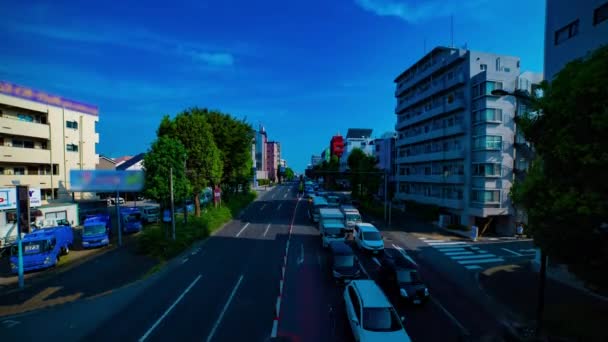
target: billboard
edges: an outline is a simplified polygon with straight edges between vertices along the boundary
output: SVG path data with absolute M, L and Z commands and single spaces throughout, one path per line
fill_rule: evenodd
M 72 110 L 97 116 L 99 112 L 98 107 L 71 100 L 26 87 L 3 81 L 0 81 L 0 93 L 32 101 L 64 108 Z
M 0 188 L 0 210 L 15 209 L 17 208 L 17 193 L 16 188 Z M 41 193 L 40 188 L 29 188 L 30 207 L 41 207 Z
M 118 191 L 133 192 L 138 192 L 142 190 L 144 186 L 144 171 L 126 171 L 104 170 L 70 170 L 70 186 L 69 191 L 80 192 L 114 192 Z

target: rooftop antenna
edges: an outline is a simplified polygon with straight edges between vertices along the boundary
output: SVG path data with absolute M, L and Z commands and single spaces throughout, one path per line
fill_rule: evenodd
M 454 45 L 454 40 L 453 35 L 454 37 L 453 19 L 453 13 L 450 18 L 451 18 L 450 28 L 451 38 L 451 45 L 450 45 L 453 49 Z

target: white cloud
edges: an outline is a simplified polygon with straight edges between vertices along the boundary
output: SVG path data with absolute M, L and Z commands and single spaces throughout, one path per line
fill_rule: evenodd
M 484 4 L 489 0 L 464 0 L 456 1 L 434 0 L 426 0 L 422 1 L 418 0 L 354 0 L 360 7 L 377 15 L 382 16 L 394 16 L 413 23 L 433 18 L 449 16 L 455 12 L 477 8 Z
M 217 66 L 231 66 L 234 62 L 234 58 L 231 54 L 227 53 L 219 53 L 197 52 L 193 52 L 192 55 L 194 60 L 199 60 L 204 62 L 207 64 Z

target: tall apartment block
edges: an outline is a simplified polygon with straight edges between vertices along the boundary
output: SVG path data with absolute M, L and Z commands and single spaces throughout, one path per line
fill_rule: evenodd
M 538 81 L 541 75 L 528 73 L 529 80 L 520 81 L 520 59 L 515 57 L 444 47 L 437 47 L 395 78 L 397 105 L 396 109 L 397 121 L 397 180 L 396 198 L 439 206 L 446 223 L 483 226 L 489 222 L 491 229 L 509 235 L 515 227 L 514 212 L 508 195 L 514 179 L 515 133 L 514 113 L 517 106 L 514 97 L 492 95 L 492 90 L 497 89 L 513 90 L 522 84 L 529 87 L 531 82 Z
M 73 169 L 95 169 L 100 157 L 96 152 L 96 146 L 99 142 L 99 135 L 96 131 L 96 125 L 99 120 L 97 107 L 88 105 L 7 82 L 0 82 L 0 187 L 13 187 L 15 182 L 35 188 L 40 188 L 43 201 L 69 196 L 70 181 L 69 172 Z

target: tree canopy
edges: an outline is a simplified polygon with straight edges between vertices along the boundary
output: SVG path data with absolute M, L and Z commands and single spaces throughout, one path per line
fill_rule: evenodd
M 351 151 L 347 161 L 350 171 L 351 185 L 354 193 L 360 197 L 363 197 L 377 192 L 380 182 L 381 175 L 380 170 L 376 167 L 377 161 L 375 157 L 366 155 L 360 148 L 356 148 Z
M 544 82 L 541 86 L 542 96 L 533 98 L 533 107 L 538 115 L 529 114 L 517 119 L 517 123 L 536 152 L 536 156 L 526 177 L 515 183 L 512 189 L 512 197 L 514 204 L 524 209 L 528 217 L 528 225 L 536 244 L 543 248 L 549 256 L 569 265 L 571 270 L 586 280 L 598 286 L 608 287 L 608 276 L 605 271 L 608 265 L 608 232 L 601 226 L 608 221 L 608 181 L 604 178 L 608 169 L 608 108 L 608 46 L 597 50 L 585 60 L 577 60 L 568 64 L 551 83 Z

